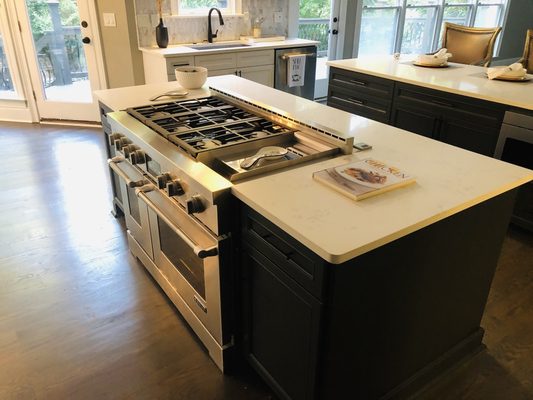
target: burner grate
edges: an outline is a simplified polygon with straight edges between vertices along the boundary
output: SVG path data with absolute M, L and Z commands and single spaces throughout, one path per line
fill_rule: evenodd
M 183 100 L 131 108 L 127 110 L 129 114 L 142 122 L 194 157 L 199 153 L 222 146 L 228 146 L 246 141 L 258 139 L 269 136 L 292 133 L 294 130 L 284 127 L 216 97 L 207 97 L 205 98 Z

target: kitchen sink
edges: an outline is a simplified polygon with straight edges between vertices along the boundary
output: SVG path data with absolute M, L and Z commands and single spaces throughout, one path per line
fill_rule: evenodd
M 227 43 L 229 44 L 221 43 L 205 43 L 207 44 L 194 45 L 186 46 L 192 49 L 199 50 L 205 50 L 220 49 L 231 48 L 250 47 L 250 45 L 241 43 Z

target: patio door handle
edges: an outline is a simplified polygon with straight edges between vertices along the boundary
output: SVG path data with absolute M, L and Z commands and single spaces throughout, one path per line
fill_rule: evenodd
M 84 37 L 83 39 L 82 37 L 82 42 L 85 44 L 89 44 L 91 41 L 92 40 L 88 37 Z
M 337 29 L 333 29 L 331 32 L 331 34 L 336 35 L 338 34 L 338 30 Z

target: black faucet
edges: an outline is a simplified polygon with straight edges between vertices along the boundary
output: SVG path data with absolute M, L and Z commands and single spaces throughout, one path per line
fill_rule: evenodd
M 218 28 L 214 33 L 212 32 L 211 15 L 214 10 L 218 13 L 220 26 L 224 25 L 224 21 L 222 17 L 222 15 L 219 9 L 215 8 L 211 8 L 208 13 L 208 42 L 211 43 L 213 42 L 213 38 L 217 38 Z

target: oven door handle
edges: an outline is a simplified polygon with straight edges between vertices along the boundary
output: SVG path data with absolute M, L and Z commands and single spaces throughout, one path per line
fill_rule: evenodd
M 118 156 L 108 160 L 107 162 L 109 166 L 119 177 L 123 179 L 128 187 L 132 188 L 141 186 L 147 184 L 148 182 L 145 178 L 137 181 L 133 180 L 119 167 L 118 167 L 117 163 L 123 162 L 125 159 L 122 157 Z
M 151 201 L 149 197 L 145 193 L 156 189 L 153 185 L 149 184 L 138 188 L 135 191 L 136 195 L 152 209 L 182 240 L 192 249 L 196 256 L 202 259 L 209 257 L 218 255 L 218 246 L 214 246 L 210 248 L 205 249 L 195 243 L 178 227 L 167 217 L 163 211 L 159 209 L 157 205 Z

